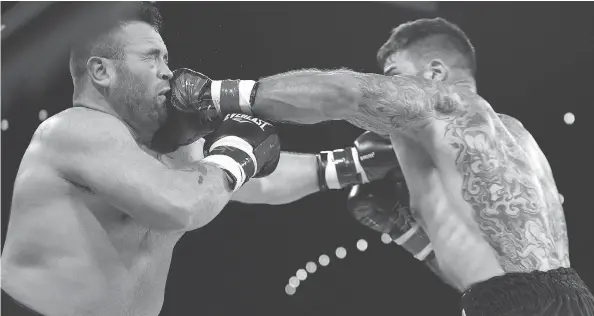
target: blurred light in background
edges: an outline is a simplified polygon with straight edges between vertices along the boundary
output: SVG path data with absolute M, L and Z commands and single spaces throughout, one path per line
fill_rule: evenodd
M 306 269 L 308 273 L 315 273 L 317 270 L 317 265 L 313 262 L 308 262 L 306 265 Z
M 337 258 L 342 259 L 346 257 L 347 252 L 345 248 L 343 247 L 338 247 L 335 252 Z
M 297 278 L 301 281 L 304 281 L 307 277 L 307 272 L 303 269 L 299 269 L 296 274 Z
M 292 276 L 289 280 L 289 285 L 295 288 L 297 288 L 299 286 L 300 282 L 298 278 L 294 276 Z
M 39 111 L 38 117 L 40 121 L 44 121 L 48 116 L 48 112 L 44 109 L 43 109 Z
M 363 239 L 361 239 L 357 241 L 357 249 L 361 251 L 365 251 L 367 249 L 368 245 L 367 241 Z
M 566 124 L 571 125 L 575 122 L 575 117 L 573 113 L 569 112 L 564 115 L 564 120 Z
M 384 233 L 381 236 L 381 240 L 384 244 L 388 244 L 392 242 L 392 239 L 388 234 Z
M 326 255 L 324 254 L 319 257 L 319 262 L 321 266 L 327 266 L 330 262 L 330 258 Z
M 288 295 L 292 295 L 295 294 L 296 290 L 296 288 L 295 288 L 288 284 L 288 285 L 285 286 L 285 291 Z

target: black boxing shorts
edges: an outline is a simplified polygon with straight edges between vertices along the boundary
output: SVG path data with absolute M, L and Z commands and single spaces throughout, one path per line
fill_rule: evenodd
M 1 290 L 1 311 L 0 315 L 15 316 L 43 316 L 43 315 L 32 310 L 26 307 L 18 302 L 9 295 L 3 290 Z
M 509 273 L 505 275 L 494 277 L 488 280 L 474 285 L 464 292 L 461 301 L 461 306 L 463 310 L 463 315 L 472 316 L 594 316 L 594 297 L 573 268 L 560 268 L 545 272 L 537 271 L 529 273 Z

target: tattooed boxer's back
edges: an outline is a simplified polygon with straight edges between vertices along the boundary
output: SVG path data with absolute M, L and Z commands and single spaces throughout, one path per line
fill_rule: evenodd
M 414 123 L 417 127 L 406 132 L 393 134 L 392 139 L 411 194 L 411 207 L 415 216 L 427 232 L 433 244 L 438 262 L 444 276 L 462 290 L 474 283 L 508 272 L 528 272 L 536 270 L 545 271 L 562 267 L 569 267 L 568 246 L 564 215 L 550 168 L 542 152 L 534 140 L 518 121 L 508 116 L 496 114 L 485 100 L 472 93 L 457 93 L 453 92 L 446 108 L 437 108 L 434 116 L 421 125 Z
M 396 52 L 386 60 L 386 75 L 364 74 L 343 70 L 324 72 L 314 70 L 293 72 L 262 79 L 253 110 L 257 115 L 272 119 L 308 124 L 330 119 L 344 119 L 359 127 L 383 135 L 390 135 L 410 192 L 411 210 L 429 236 L 439 264 L 445 278 L 462 290 L 475 283 L 509 272 L 545 271 L 569 266 L 565 220 L 552 174 L 545 157 L 534 140 L 518 121 L 508 116 L 499 116 L 484 99 L 476 93 L 473 79 L 452 70 L 449 74 L 467 80 L 449 81 L 438 80 L 437 76 L 446 76 L 442 69 L 415 68 L 408 52 Z M 291 105 L 286 111 L 282 111 L 284 104 Z M 442 64 L 434 67 L 447 67 Z
M 260 80 L 257 100 L 252 108 L 254 112 L 269 119 L 308 123 L 331 119 L 344 119 L 363 129 L 390 136 L 409 189 L 412 213 L 429 235 L 443 277 L 462 291 L 474 284 L 505 273 L 543 271 L 569 266 L 565 220 L 552 174 L 544 155 L 530 134 L 513 118 L 495 113 L 489 104 L 477 94 L 472 81 L 462 84 L 450 84 L 416 75 L 408 75 L 416 71 L 408 69 L 410 63 L 406 54 L 396 53 L 387 60 L 387 75 L 363 74 L 343 70 L 331 72 L 300 71 Z M 280 110 L 285 103 L 292 107 L 285 112 Z M 284 92 L 280 86 L 294 87 Z M 299 98 L 295 97 L 297 89 L 300 93 Z
M 489 104 L 475 92 L 473 79 L 452 70 L 448 75 L 467 79 L 445 82 L 436 78 L 444 72 L 439 69 L 415 68 L 409 53 L 396 52 L 386 60 L 386 75 L 364 74 L 343 70 L 330 72 L 300 71 L 262 79 L 253 110 L 256 114 L 270 119 L 304 123 L 310 123 L 330 119 L 344 119 L 363 129 L 390 136 L 410 192 L 411 209 L 431 240 L 443 277 L 462 291 L 471 285 L 505 273 L 543 271 L 569 266 L 565 221 L 557 190 L 547 160 L 530 134 L 514 118 L 496 114 Z M 283 104 L 290 104 L 289 111 L 281 111 Z
M 361 128 L 383 135 L 390 135 L 410 192 L 413 214 L 425 229 L 433 245 L 438 262 L 445 277 L 462 291 L 475 283 L 509 272 L 545 271 L 569 266 L 565 221 L 554 180 L 545 157 L 534 140 L 518 121 L 508 116 L 499 116 L 484 99 L 475 92 L 474 79 L 464 76 L 465 70 L 453 70 L 444 75 L 444 70 L 414 65 L 408 52 L 396 52 L 386 60 L 385 75 L 364 74 L 343 70 L 324 72 L 316 70 L 297 71 L 260 80 L 260 87 L 252 109 L 255 114 L 268 119 L 308 124 L 331 119 L 344 119 Z M 448 75 L 453 79 L 446 81 L 437 79 Z M 448 67 L 437 63 L 436 68 Z

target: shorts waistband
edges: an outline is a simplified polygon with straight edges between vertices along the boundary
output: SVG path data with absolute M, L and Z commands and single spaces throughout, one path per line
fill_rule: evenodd
M 463 293 L 461 301 L 462 307 L 468 315 L 474 315 L 474 312 L 487 310 L 494 315 L 503 314 L 521 307 L 530 309 L 537 308 L 547 302 L 569 297 L 583 298 L 587 301 L 592 301 L 592 294 L 573 268 L 560 268 L 546 272 L 538 271 L 527 273 L 509 273 L 502 276 L 498 276 L 472 286 Z

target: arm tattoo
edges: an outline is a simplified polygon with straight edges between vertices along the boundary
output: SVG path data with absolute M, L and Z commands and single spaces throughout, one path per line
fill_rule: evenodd
M 421 127 L 431 122 L 432 119 L 439 119 L 450 115 L 456 110 L 459 103 L 457 95 L 450 92 L 446 86 L 439 82 L 426 80 L 417 77 L 401 76 L 390 77 L 377 75 L 365 75 L 360 81 L 362 96 L 357 112 L 352 115 L 347 120 L 357 126 L 384 135 L 413 127 Z
M 480 228 L 493 248 L 499 253 L 502 266 L 507 272 L 524 272 L 539 269 L 555 268 L 568 265 L 566 248 L 560 246 L 567 244 L 567 238 L 563 213 L 550 171 L 545 178 L 538 177 L 541 162 L 529 154 L 531 150 L 542 154 L 537 146 L 527 140 L 532 138 L 522 126 L 496 116 L 488 104 L 483 100 L 475 97 L 470 103 L 465 112 L 447 119 L 446 138 L 455 154 L 455 163 L 463 178 L 462 196 L 473 207 Z
M 184 164 L 182 165 L 180 164 L 176 165 L 174 157 L 170 154 L 158 154 L 156 157 L 159 161 L 170 168 L 186 172 L 193 172 L 197 173 L 198 177 L 198 184 L 203 184 L 204 180 L 208 173 L 207 168 L 203 165 L 199 163 Z

